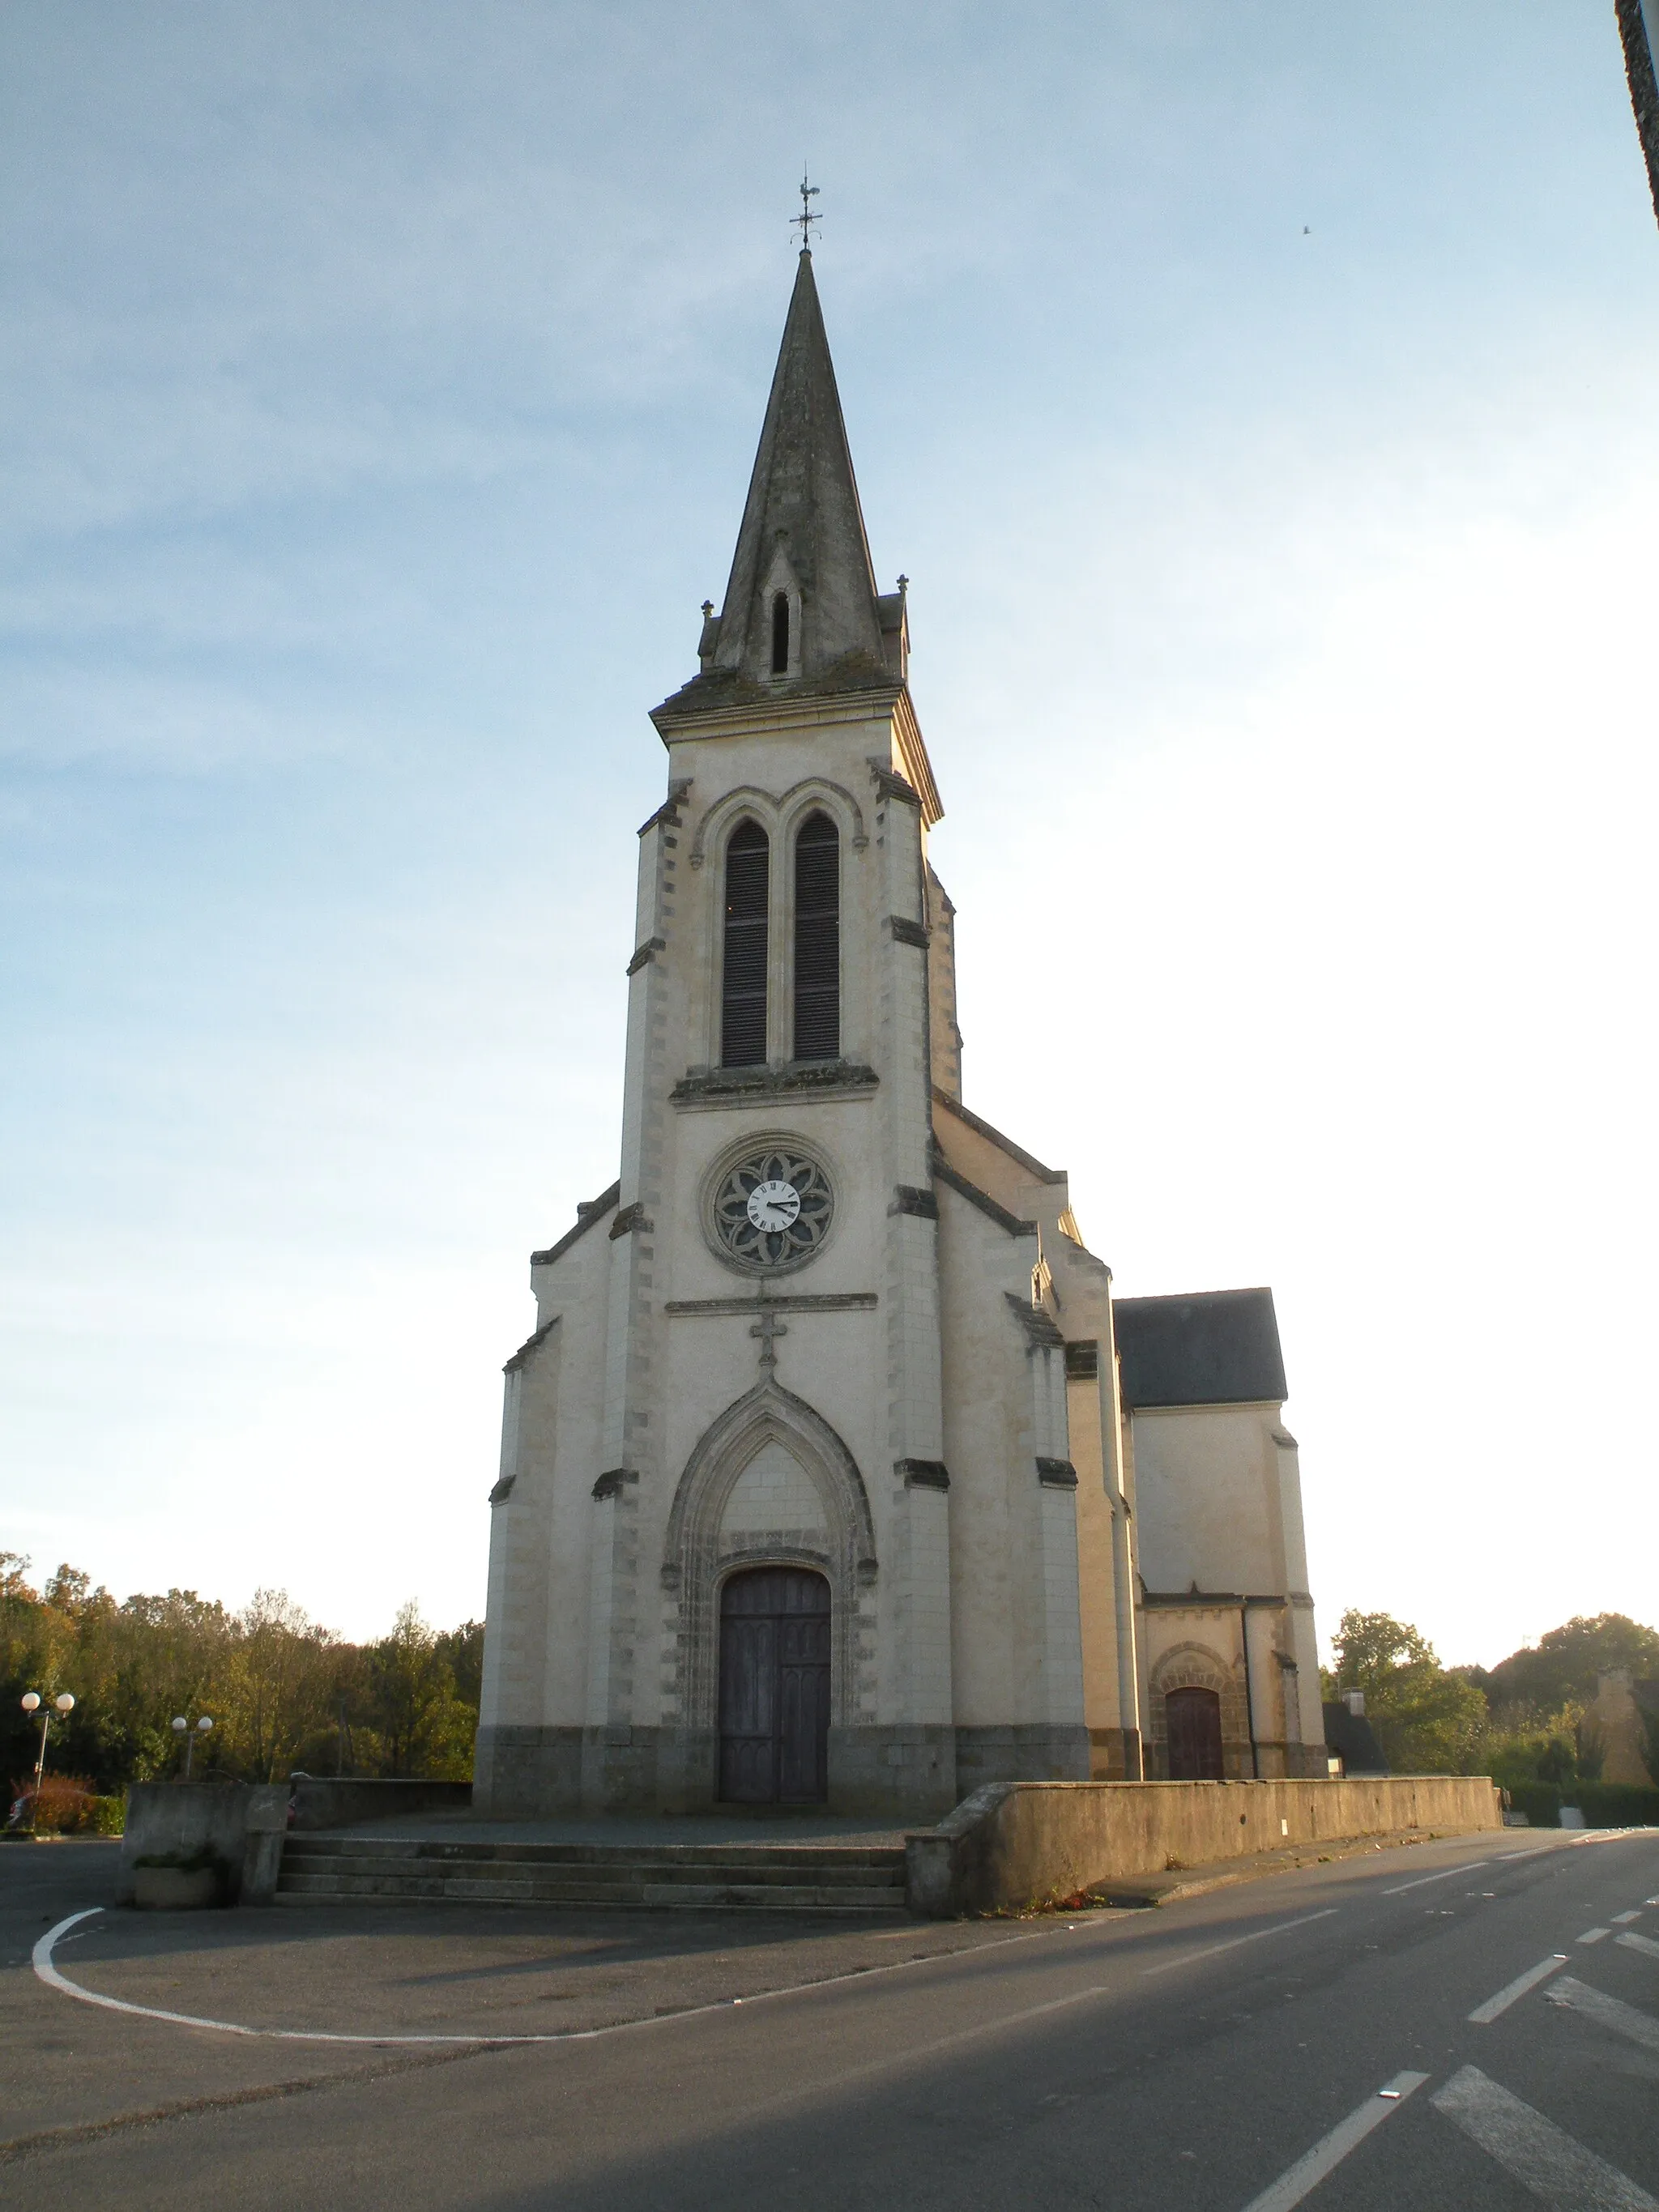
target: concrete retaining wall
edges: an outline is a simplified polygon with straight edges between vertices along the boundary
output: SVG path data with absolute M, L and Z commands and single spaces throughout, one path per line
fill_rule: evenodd
M 1456 1833 L 1502 1827 L 1501 1796 L 1486 1777 L 1385 1778 L 1222 1783 L 1000 1784 L 980 1788 L 932 1832 L 911 1835 L 907 1841 L 907 1896 L 912 1912 L 946 1918 L 1073 1893 L 1115 1879 L 1205 1864 L 1299 1844 L 1418 1830 Z
M 409 1814 L 470 1808 L 472 1802 L 473 1784 L 416 1779 L 371 1779 L 316 1778 L 295 1774 L 290 1778 L 295 1809 L 291 1825 L 295 1831 L 304 1832 L 350 1826 Z
M 118 1904 L 133 1902 L 135 1863 L 140 1856 L 191 1851 L 204 1844 L 210 1846 L 226 1867 L 228 1904 L 264 1904 L 274 1897 L 287 1820 L 288 1785 L 166 1782 L 129 1786 L 116 1893 Z

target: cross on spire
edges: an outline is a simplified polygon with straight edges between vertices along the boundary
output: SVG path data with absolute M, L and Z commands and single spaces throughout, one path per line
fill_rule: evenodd
M 791 227 L 799 227 L 802 231 L 802 251 L 810 252 L 811 226 L 823 221 L 810 206 L 811 199 L 819 196 L 820 188 L 811 186 L 805 168 L 799 189 L 802 202 L 803 214 L 791 219 Z

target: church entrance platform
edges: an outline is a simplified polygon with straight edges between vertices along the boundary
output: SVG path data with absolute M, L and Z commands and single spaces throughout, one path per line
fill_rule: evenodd
M 286 1837 L 276 1895 L 277 1904 L 454 1902 L 694 1911 L 775 1911 L 900 1915 L 905 1911 L 905 1831 L 817 1812 L 757 1814 L 735 1808 L 729 1814 L 655 1818 L 561 1817 L 534 1820 L 488 1820 L 464 1813 L 416 1814 Z

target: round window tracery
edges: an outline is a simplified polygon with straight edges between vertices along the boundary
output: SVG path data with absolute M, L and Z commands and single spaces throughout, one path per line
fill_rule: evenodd
M 722 1255 L 748 1272 L 777 1273 L 803 1265 L 814 1255 L 829 1231 L 834 1211 L 833 1194 L 827 1173 L 817 1159 L 796 1146 L 769 1146 L 744 1155 L 728 1168 L 712 1190 L 708 1224 Z

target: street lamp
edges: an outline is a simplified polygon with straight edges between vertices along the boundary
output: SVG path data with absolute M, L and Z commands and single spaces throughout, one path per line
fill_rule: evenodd
M 215 1726 L 212 1718 L 203 1714 L 198 1720 L 192 1731 L 185 1716 L 174 1717 L 171 1723 L 173 1730 L 186 1740 L 186 1761 L 184 1778 L 187 1781 L 191 1778 L 194 1745 L 198 1735 L 204 1737 Z
M 66 1692 L 59 1693 L 52 1701 L 50 1708 L 42 1711 L 44 1701 L 40 1694 L 32 1690 L 24 1694 L 21 1700 L 22 1710 L 32 1717 L 38 1710 L 41 1711 L 41 1733 L 34 1778 L 34 1789 L 30 1806 L 29 1830 L 33 1831 L 43 1775 L 52 1710 L 64 1718 L 73 1710 L 76 1701 L 72 1694 Z

